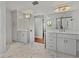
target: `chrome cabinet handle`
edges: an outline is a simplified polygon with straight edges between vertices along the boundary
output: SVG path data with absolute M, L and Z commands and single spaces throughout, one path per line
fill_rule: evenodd
M 66 40 L 66 43 L 68 43 L 68 40 Z
M 68 43 L 68 40 L 64 40 L 64 43 Z

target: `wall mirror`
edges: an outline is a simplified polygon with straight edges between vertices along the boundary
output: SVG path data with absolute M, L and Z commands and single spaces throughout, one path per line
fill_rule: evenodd
M 68 16 L 70 17 L 62 17 L 56 18 L 56 29 L 59 29 L 64 31 L 68 29 L 69 21 L 72 21 L 72 16 Z

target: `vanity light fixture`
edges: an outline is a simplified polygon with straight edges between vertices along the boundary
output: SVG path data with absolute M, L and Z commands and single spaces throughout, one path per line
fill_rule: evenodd
M 65 4 L 61 4 L 63 5 L 59 5 L 55 10 L 55 12 L 65 12 L 70 10 L 70 6 Z

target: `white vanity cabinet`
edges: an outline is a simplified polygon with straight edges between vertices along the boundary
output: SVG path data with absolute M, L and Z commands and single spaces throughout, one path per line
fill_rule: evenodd
M 18 40 L 17 41 L 21 42 L 26 44 L 28 41 L 27 33 L 29 32 L 26 31 L 18 31 L 17 34 L 17 38 Z
M 74 34 L 61 33 L 57 33 L 49 32 L 50 33 L 46 33 L 46 47 L 47 49 L 51 49 L 53 51 L 63 52 L 64 53 L 74 55 L 76 56 L 76 35 Z
M 70 39 L 66 39 L 64 38 L 65 47 L 65 51 L 63 52 L 73 55 L 77 56 L 76 55 L 76 40 Z
M 73 55 L 76 55 L 76 35 L 74 34 L 61 33 L 58 33 L 57 36 L 57 51 L 62 52 Z
M 46 47 L 48 50 L 52 50 L 56 51 L 56 33 L 47 33 L 46 36 Z
M 62 52 L 73 55 L 76 55 L 76 40 L 65 38 L 57 38 L 57 51 Z

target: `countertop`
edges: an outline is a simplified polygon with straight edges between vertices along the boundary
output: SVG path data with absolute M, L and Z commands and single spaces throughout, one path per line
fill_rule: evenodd
M 16 30 L 19 31 L 30 31 L 28 30 Z
M 79 42 L 79 32 L 75 31 L 69 31 L 61 32 L 56 30 L 54 31 L 46 31 L 46 33 L 52 33 L 63 34 L 71 35 L 75 35 L 75 38 L 77 38 L 73 40 L 78 40 Z
M 78 34 L 79 36 L 79 32 L 75 31 L 64 31 L 66 32 L 63 31 L 54 30 L 50 31 L 46 31 L 46 33 L 49 32 L 53 33 L 51 32 L 55 33 L 59 33 L 68 34 Z

